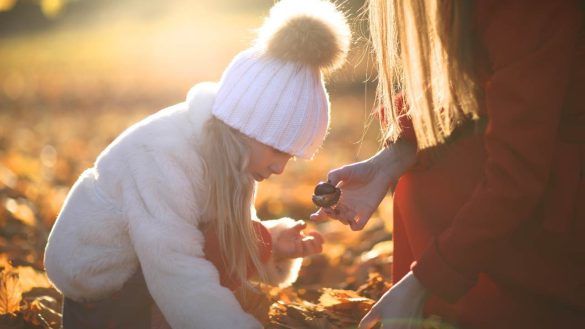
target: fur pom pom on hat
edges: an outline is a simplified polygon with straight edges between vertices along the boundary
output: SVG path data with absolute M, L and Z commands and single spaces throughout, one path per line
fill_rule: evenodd
M 274 5 L 259 32 L 257 40 L 252 47 L 239 53 L 232 61 L 222 76 L 212 113 L 222 121 L 250 137 L 279 150 L 301 158 L 311 158 L 321 146 L 329 127 L 329 102 L 323 79 L 323 73 L 327 73 L 339 68 L 345 61 L 351 41 L 351 33 L 344 14 L 331 2 L 320 0 L 283 0 Z
M 333 3 L 324 1 L 281 1 L 274 6 L 260 31 L 257 41 L 257 46 L 265 50 L 268 56 L 279 58 L 286 61 L 293 61 L 316 66 L 323 70 L 334 70 L 338 68 L 344 63 L 350 44 L 351 34 L 344 15 L 339 11 Z

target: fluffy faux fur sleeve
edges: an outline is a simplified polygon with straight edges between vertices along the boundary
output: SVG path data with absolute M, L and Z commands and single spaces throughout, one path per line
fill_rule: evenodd
M 297 280 L 302 263 L 303 258 L 287 259 L 282 259 L 277 261 L 276 262 L 272 256 L 266 264 L 264 269 L 268 277 L 269 283 L 281 287 L 281 288 L 289 286 Z M 272 240 L 272 245 L 274 246 L 280 235 L 284 230 L 292 227 L 295 225 L 296 221 L 290 218 L 282 218 L 279 219 L 263 221 L 262 223 L 270 232 Z
M 149 291 L 172 328 L 261 328 L 261 324 L 250 315 L 243 311 L 232 292 L 220 285 L 217 269 L 205 258 L 203 253 L 204 237 L 196 225 L 198 215 L 192 190 L 191 179 L 182 171 L 177 169 L 172 159 L 153 153 L 141 152 L 137 155 L 146 157 L 131 161 L 131 174 L 125 187 L 125 201 L 129 233 L 144 274 Z

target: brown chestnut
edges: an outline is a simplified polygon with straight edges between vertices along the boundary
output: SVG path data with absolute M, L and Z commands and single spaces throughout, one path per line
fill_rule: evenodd
M 314 194 L 316 195 L 320 195 L 329 194 L 335 193 L 336 189 L 337 188 L 328 182 L 319 182 L 321 183 L 317 184 L 314 190 Z
M 314 195 L 312 196 L 312 200 L 315 205 L 326 208 L 334 206 L 339 200 L 341 194 L 341 190 L 328 182 L 320 182 L 315 188 Z

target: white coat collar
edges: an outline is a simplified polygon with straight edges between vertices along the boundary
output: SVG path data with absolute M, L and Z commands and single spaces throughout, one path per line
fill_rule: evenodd
M 218 87 L 218 84 L 214 82 L 203 82 L 193 86 L 189 91 L 187 95 L 186 102 L 190 120 L 193 127 L 194 131 L 199 132 L 201 131 L 204 124 L 206 122 L 212 117 L 212 109 Z

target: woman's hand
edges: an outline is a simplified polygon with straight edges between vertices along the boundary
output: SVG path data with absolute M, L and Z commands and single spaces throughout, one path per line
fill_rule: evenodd
M 292 258 L 306 257 L 311 255 L 321 253 L 324 240 L 320 233 L 316 232 L 310 232 L 306 234 L 302 231 L 306 228 L 306 223 L 300 220 L 295 223 L 295 225 L 281 232 L 276 241 L 274 241 L 273 251 L 275 259 Z
M 341 188 L 342 192 L 339 202 L 334 208 L 321 208 L 315 213 L 311 215 L 311 220 L 323 220 L 328 217 L 340 220 L 344 224 L 350 225 L 351 229 L 355 231 L 363 229 L 366 224 L 385 196 L 391 185 L 414 163 L 416 152 L 416 146 L 406 141 L 400 141 L 378 153 L 370 159 L 341 167 L 330 172 L 328 176 L 330 183 Z
M 413 274 L 410 271 L 406 276 L 383 295 L 380 299 L 364 317 L 359 325 L 359 329 L 369 329 L 374 327 L 378 321 L 382 321 L 382 327 L 386 329 L 392 328 L 401 329 L 412 329 L 419 328 L 422 320 L 422 311 L 428 295 L 427 291 Z

